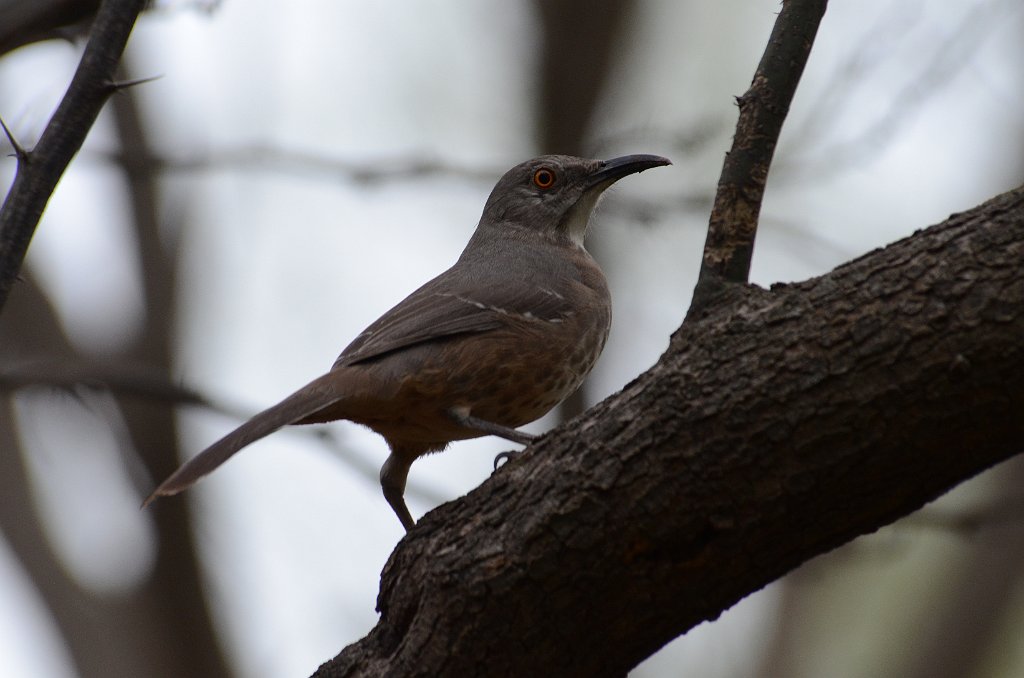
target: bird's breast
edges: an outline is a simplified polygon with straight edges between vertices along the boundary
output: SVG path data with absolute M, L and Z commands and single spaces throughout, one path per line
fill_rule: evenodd
M 497 326 L 483 331 L 454 334 L 412 346 L 360 367 L 379 377 L 382 383 L 401 383 L 396 394 L 387 400 L 389 412 L 371 412 L 354 419 L 370 426 L 392 441 L 440 443 L 483 435 L 478 431 L 460 427 L 447 413 L 454 409 L 468 411 L 472 416 L 514 428 L 538 419 L 576 390 L 592 369 L 604 347 L 610 327 L 611 303 L 603 274 L 585 251 L 571 254 L 571 268 L 556 276 L 544 271 L 529 279 L 528 286 L 508 290 L 506 294 L 475 295 L 472 290 L 465 292 L 467 305 L 498 320 Z

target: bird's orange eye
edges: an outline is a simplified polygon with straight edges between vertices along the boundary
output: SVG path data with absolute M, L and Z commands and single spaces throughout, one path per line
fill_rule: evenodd
M 545 189 L 551 188 L 554 184 L 556 180 L 556 175 L 550 168 L 540 168 L 533 174 L 533 182 L 538 188 Z

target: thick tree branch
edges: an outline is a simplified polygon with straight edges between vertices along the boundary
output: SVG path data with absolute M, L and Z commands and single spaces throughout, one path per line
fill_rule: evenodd
M 118 88 L 113 75 L 137 16 L 146 4 L 144 0 L 104 0 L 93 24 L 90 37 L 75 75 L 64 97 L 42 135 L 35 149 L 19 158 L 15 180 L 0 211 L 0 312 L 5 304 L 11 288 L 18 277 L 27 249 L 43 211 L 60 177 L 83 142 L 108 96 Z
M 658 364 L 619 393 L 544 438 L 468 496 L 430 512 L 399 545 L 383 572 L 377 628 L 319 669 L 317 676 L 521 675 L 620 676 L 664 644 L 805 561 L 920 508 L 953 486 L 1024 448 L 1024 268 L 1024 187 L 812 280 L 769 290 L 731 285 L 700 315 L 683 324 Z
M 785 0 L 748 92 L 737 99 L 740 112 L 732 147 L 725 159 L 710 219 L 698 283 L 694 293 L 692 310 L 701 308 L 714 293 L 717 281 L 745 283 L 748 277 L 761 204 L 771 162 L 781 129 L 807 60 L 828 0 Z

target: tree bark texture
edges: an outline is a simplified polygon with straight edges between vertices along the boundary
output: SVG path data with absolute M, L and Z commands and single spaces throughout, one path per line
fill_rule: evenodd
M 731 148 L 725 157 L 709 222 L 709 226 L 697 288 L 694 293 L 694 304 L 702 307 L 706 290 L 716 287 L 711 278 L 744 283 L 748 281 L 761 206 L 771 163 L 780 134 L 827 6 L 827 0 L 790 0 L 783 3 L 764 53 L 747 92 L 737 99 L 739 115 Z
M 540 440 L 469 495 L 431 511 L 399 545 L 384 569 L 378 605 L 382 617 L 371 633 L 319 668 L 316 676 L 621 676 L 666 643 L 813 557 L 912 512 L 958 483 L 1020 451 L 1024 439 L 1024 187 L 806 282 L 762 288 L 728 284 L 673 335 L 669 348 L 654 367 L 609 399 Z

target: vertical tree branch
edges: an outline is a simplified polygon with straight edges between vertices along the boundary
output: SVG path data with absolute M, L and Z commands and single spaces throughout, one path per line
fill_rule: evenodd
M 43 211 L 60 177 L 82 144 L 108 96 L 119 88 L 113 76 L 136 18 L 145 5 L 145 0 L 104 0 L 93 24 L 88 42 L 77 70 L 65 95 L 33 151 L 19 155 L 16 177 L 0 211 L 0 311 L 5 304 L 10 291 L 19 274 L 27 249 Z
M 785 0 L 748 92 L 737 99 L 740 111 L 732 147 L 726 156 L 719 182 L 710 220 L 699 279 L 694 294 L 692 310 L 703 307 L 718 281 L 745 283 L 748 277 L 764 189 L 773 155 L 781 129 L 807 60 L 819 25 L 827 5 L 827 0 Z

